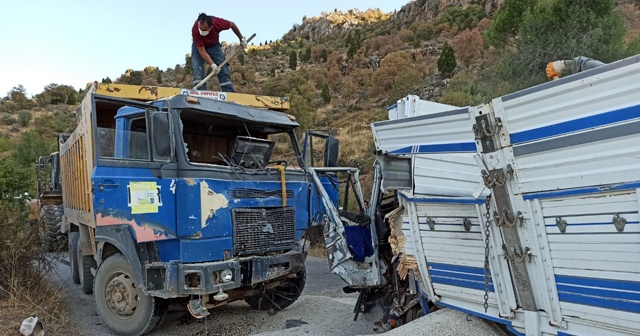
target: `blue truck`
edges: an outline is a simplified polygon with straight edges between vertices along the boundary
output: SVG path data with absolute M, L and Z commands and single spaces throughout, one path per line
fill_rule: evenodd
M 285 113 L 226 101 L 180 94 L 151 101 L 126 99 L 100 93 L 98 84 L 93 84 L 76 113 L 78 126 L 68 138 L 62 138 L 59 142 L 64 212 L 63 227 L 69 238 L 69 256 L 73 281 L 80 284 L 85 294 L 93 293 L 98 313 L 108 327 L 118 335 L 144 335 L 157 327 L 170 299 L 182 301 L 194 317 L 201 318 L 209 314 L 208 310 L 238 300 L 243 300 L 256 309 L 276 311 L 287 307 L 297 300 L 305 285 L 305 257 L 309 243 L 305 234 L 312 225 L 320 225 L 326 209 L 317 192 L 309 165 L 295 133 L 299 127 L 293 116 Z M 326 136 L 323 166 L 336 166 L 338 141 Z M 325 176 L 322 181 L 330 192 L 329 198 L 337 203 L 338 189 L 335 183 Z M 120 92 L 112 88 L 103 92 Z

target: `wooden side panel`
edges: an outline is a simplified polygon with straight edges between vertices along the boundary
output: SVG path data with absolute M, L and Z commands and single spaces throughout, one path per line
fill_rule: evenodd
M 91 186 L 91 173 L 93 169 L 93 139 L 91 114 L 92 106 L 92 95 L 95 91 L 95 87 L 91 87 L 84 99 L 80 107 L 78 114 L 78 126 L 66 142 L 62 144 L 60 148 L 63 201 L 65 210 L 65 214 L 70 222 L 76 224 L 83 224 L 95 227 L 95 219 L 93 215 L 93 210 Z

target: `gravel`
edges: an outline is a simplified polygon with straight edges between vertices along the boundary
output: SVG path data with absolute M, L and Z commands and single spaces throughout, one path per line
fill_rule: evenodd
M 428 334 L 432 335 L 443 336 L 473 335 L 474 336 L 505 336 L 507 335 L 492 323 L 471 315 L 458 311 L 450 309 L 441 309 L 384 334 L 386 336 L 415 336 Z

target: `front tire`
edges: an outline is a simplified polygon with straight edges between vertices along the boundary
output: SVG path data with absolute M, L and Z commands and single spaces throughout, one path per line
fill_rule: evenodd
M 111 255 L 100 264 L 95 277 L 94 300 L 98 313 L 106 325 L 115 333 L 119 335 L 133 336 L 144 335 L 150 332 L 159 325 L 166 309 L 166 302 L 161 299 L 145 295 L 135 282 L 132 268 L 125 257 L 119 252 Z
M 301 295 L 306 282 L 306 269 L 304 268 L 296 274 L 297 276 L 286 283 L 272 289 L 269 289 L 258 295 L 246 298 L 245 300 L 252 308 L 262 310 L 268 310 L 273 309 L 277 311 L 287 308 L 295 302 Z

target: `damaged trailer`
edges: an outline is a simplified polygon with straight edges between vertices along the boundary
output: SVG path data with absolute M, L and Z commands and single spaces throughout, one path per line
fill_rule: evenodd
M 382 176 L 381 190 L 395 192 L 400 207 L 398 216 L 391 223 L 398 242 L 396 256 L 405 256 L 406 266 L 417 278 L 421 295 L 437 306 L 457 309 L 501 324 L 514 335 L 636 335 L 640 333 L 640 230 L 639 221 L 640 151 L 640 56 L 630 58 L 501 97 L 481 106 L 443 110 L 442 105 L 434 105 L 411 95 L 390 109 L 390 115 L 399 117 L 372 125 Z
M 415 96 L 408 96 L 389 108 L 389 120 L 373 123 L 372 127 L 377 156 L 374 183 L 367 226 L 377 258 L 371 257 L 348 266 L 352 273 L 333 267 L 349 285 L 346 289 L 362 293 L 354 312 L 366 311 L 364 304 L 381 303 L 387 313 L 378 327 L 387 330 L 440 307 L 455 309 L 497 323 L 505 332 L 515 335 L 640 335 L 640 55 L 629 58 L 498 98 L 486 104 L 462 108 L 424 101 Z M 331 228 L 342 234 L 343 243 L 352 252 L 362 247 L 361 239 L 350 239 L 344 229 L 359 224 L 344 216 L 330 216 Z M 370 278 L 355 285 L 353 277 L 368 267 L 375 267 L 380 273 L 379 279 Z

